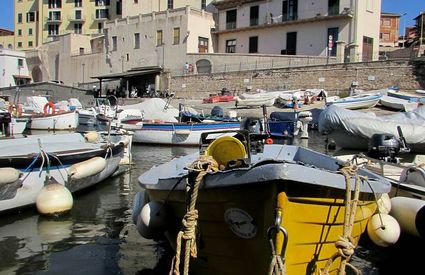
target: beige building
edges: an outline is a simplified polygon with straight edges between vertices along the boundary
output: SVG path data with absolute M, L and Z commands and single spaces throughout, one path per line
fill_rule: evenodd
M 0 49 L 9 49 L 9 50 L 13 49 L 14 45 L 14 32 L 6 29 L 1 29 L 0 27 Z
M 379 31 L 381 0 L 364 0 L 360 1 L 342 0 L 276 0 L 255 2 L 250 0 L 220 0 L 214 3 L 218 11 L 218 17 L 216 29 L 213 33 L 217 35 L 217 51 L 228 53 L 251 53 L 292 55 L 331 56 L 343 55 L 353 61 L 366 61 L 378 58 L 379 44 Z M 336 51 L 338 43 L 346 46 L 343 54 Z
M 15 48 L 19 50 L 23 50 L 35 48 L 46 42 L 54 40 L 59 35 L 68 33 L 83 34 L 97 34 L 102 33 L 104 21 L 121 17 L 122 11 L 122 0 L 15 0 Z

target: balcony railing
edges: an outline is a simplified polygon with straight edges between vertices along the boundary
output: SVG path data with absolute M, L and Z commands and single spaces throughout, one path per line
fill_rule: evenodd
M 93 15 L 93 20 L 96 21 L 104 21 L 109 19 L 109 15 Z
M 68 19 L 70 22 L 85 22 L 86 20 L 85 16 L 76 17 L 75 15 L 73 16 L 69 16 Z
M 236 29 L 236 21 L 234 22 L 226 22 L 226 28 L 227 30 L 232 29 Z
M 250 21 L 250 26 L 255 26 L 259 25 L 259 19 L 257 18 L 251 18 Z
M 54 16 L 52 17 L 47 17 L 46 20 L 47 24 L 54 24 L 61 23 L 62 21 L 61 17 L 59 16 Z

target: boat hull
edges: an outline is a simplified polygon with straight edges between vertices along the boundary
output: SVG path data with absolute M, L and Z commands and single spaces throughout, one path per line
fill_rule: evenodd
M 78 114 L 74 111 L 69 112 L 59 113 L 49 115 L 31 116 L 28 126 L 29 129 L 38 130 L 63 130 L 76 129 L 78 125 Z
M 105 152 L 99 152 L 98 156 L 106 158 L 106 167 L 100 172 L 94 175 L 85 178 L 81 180 L 74 180 L 68 177 L 68 168 L 70 167 L 70 163 L 63 163 L 63 165 L 53 166 L 50 169 L 49 173 L 52 178 L 59 183 L 65 185 L 71 193 L 77 192 L 94 185 L 102 181 L 112 175 L 117 170 L 123 155 L 124 145 L 119 145 L 115 147 L 114 153 L 105 157 Z M 39 171 L 39 169 L 19 169 L 22 174 L 20 178 L 23 179 L 21 188 L 17 189 L 16 195 L 12 199 L 0 200 L 0 214 L 5 212 L 24 207 L 34 205 L 38 194 L 43 187 L 46 177 L 46 169 Z M 90 155 L 86 160 L 94 156 Z
M 348 100 L 343 99 L 332 102 L 326 105 L 335 105 L 342 108 L 354 110 L 357 109 L 364 109 L 373 107 L 379 102 L 380 98 L 380 96 L 373 96 L 375 97 L 364 99 L 346 99 Z
M 223 188 L 203 189 L 199 192 L 196 207 L 199 213 L 198 224 L 199 233 L 198 258 L 191 261 L 190 270 L 197 274 L 267 274 L 271 257 L 271 250 L 268 240 L 267 230 L 275 224 L 275 211 L 278 207 L 283 214 L 281 226 L 287 230 L 289 236 L 287 248 L 285 252 L 287 274 L 309 274 L 317 272 L 336 251 L 335 242 L 343 234 L 344 204 L 344 191 L 317 186 L 312 186 L 290 181 L 275 181 Z M 165 234 L 174 248 L 177 233 L 181 226 L 181 220 L 186 212 L 186 199 L 184 191 L 154 190 L 148 190 L 149 199 L 164 202 L 172 215 L 170 228 Z M 373 197 L 369 197 L 360 201 L 357 211 L 352 235 L 356 244 L 361 234 L 365 231 L 367 221 L 374 212 L 376 208 Z M 276 243 L 277 251 L 281 250 L 283 236 L 279 236 Z M 336 272 L 339 263 L 337 260 L 331 268 L 332 273 Z
M 191 124 L 183 123 L 143 123 L 142 127 L 138 129 L 131 129 L 134 131 L 133 142 L 142 143 L 172 145 L 183 145 L 194 146 L 199 144 L 201 134 L 205 132 L 211 132 L 227 130 L 238 130 L 240 127 L 240 123 L 228 122 L 226 123 L 201 123 L 197 124 L 195 123 Z

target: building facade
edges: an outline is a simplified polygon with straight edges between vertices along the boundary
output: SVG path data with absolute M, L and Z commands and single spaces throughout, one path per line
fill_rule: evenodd
M 3 87 L 15 86 L 24 84 L 29 83 L 31 79 L 28 73 L 28 69 L 27 64 L 25 57 L 25 53 L 24 52 L 7 49 L 0 49 L 0 88 Z
M 13 49 L 14 45 L 14 32 L 9 30 L 3 29 L 0 28 L 0 49 Z
M 381 47 L 397 47 L 398 45 L 399 38 L 400 18 L 401 14 L 387 13 L 381 13 L 380 26 L 380 34 L 379 43 Z
M 213 33 L 217 36 L 217 51 L 229 53 L 258 53 L 291 55 L 334 56 L 339 55 L 336 51 L 338 41 L 346 45 L 344 55 L 351 60 L 362 61 L 377 59 L 379 47 L 379 24 L 381 1 L 377 0 L 354 1 L 346 0 L 282 0 L 261 1 L 243 0 L 222 0 L 214 3 L 218 11 L 216 28 Z

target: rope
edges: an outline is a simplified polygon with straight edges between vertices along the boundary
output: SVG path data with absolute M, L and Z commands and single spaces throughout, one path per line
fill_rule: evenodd
M 360 274 L 360 271 L 352 265 L 348 263 L 349 260 L 354 253 L 355 246 L 354 244 L 354 240 L 351 235 L 353 229 L 357 207 L 359 199 L 361 178 L 357 173 L 357 166 L 352 163 L 354 162 L 349 162 L 347 165 L 340 169 L 341 173 L 344 175 L 346 184 L 345 211 L 343 233 L 344 234 L 338 238 L 340 239 L 334 243 L 338 251 L 330 258 L 329 258 L 324 268 L 319 271 L 321 275 L 329 275 L 329 270 L 333 262 L 339 257 L 341 257 L 341 261 L 339 269 L 339 274 L 345 274 L 346 265 L 347 266 L 353 269 L 356 274 Z M 355 179 L 354 197 L 352 197 L 351 190 L 351 179 L 354 175 Z
M 182 220 L 182 224 L 183 226 L 177 236 L 176 245 L 176 254 L 173 274 L 180 275 L 180 263 L 183 241 L 185 246 L 184 255 L 184 259 L 183 274 L 187 275 L 189 272 L 189 267 L 190 257 L 197 258 L 196 234 L 198 214 L 198 210 L 195 208 L 200 184 L 207 173 L 219 170 L 218 169 L 218 164 L 213 158 L 202 155 L 188 167 L 189 172 L 196 176 L 194 182 L 188 179 L 187 183 L 186 194 L 190 196 L 190 202 L 185 215 Z
M 270 263 L 268 275 L 284 275 L 286 274 L 285 265 L 280 255 L 276 255 L 276 254 L 272 256 L 272 258 L 271 263 Z

